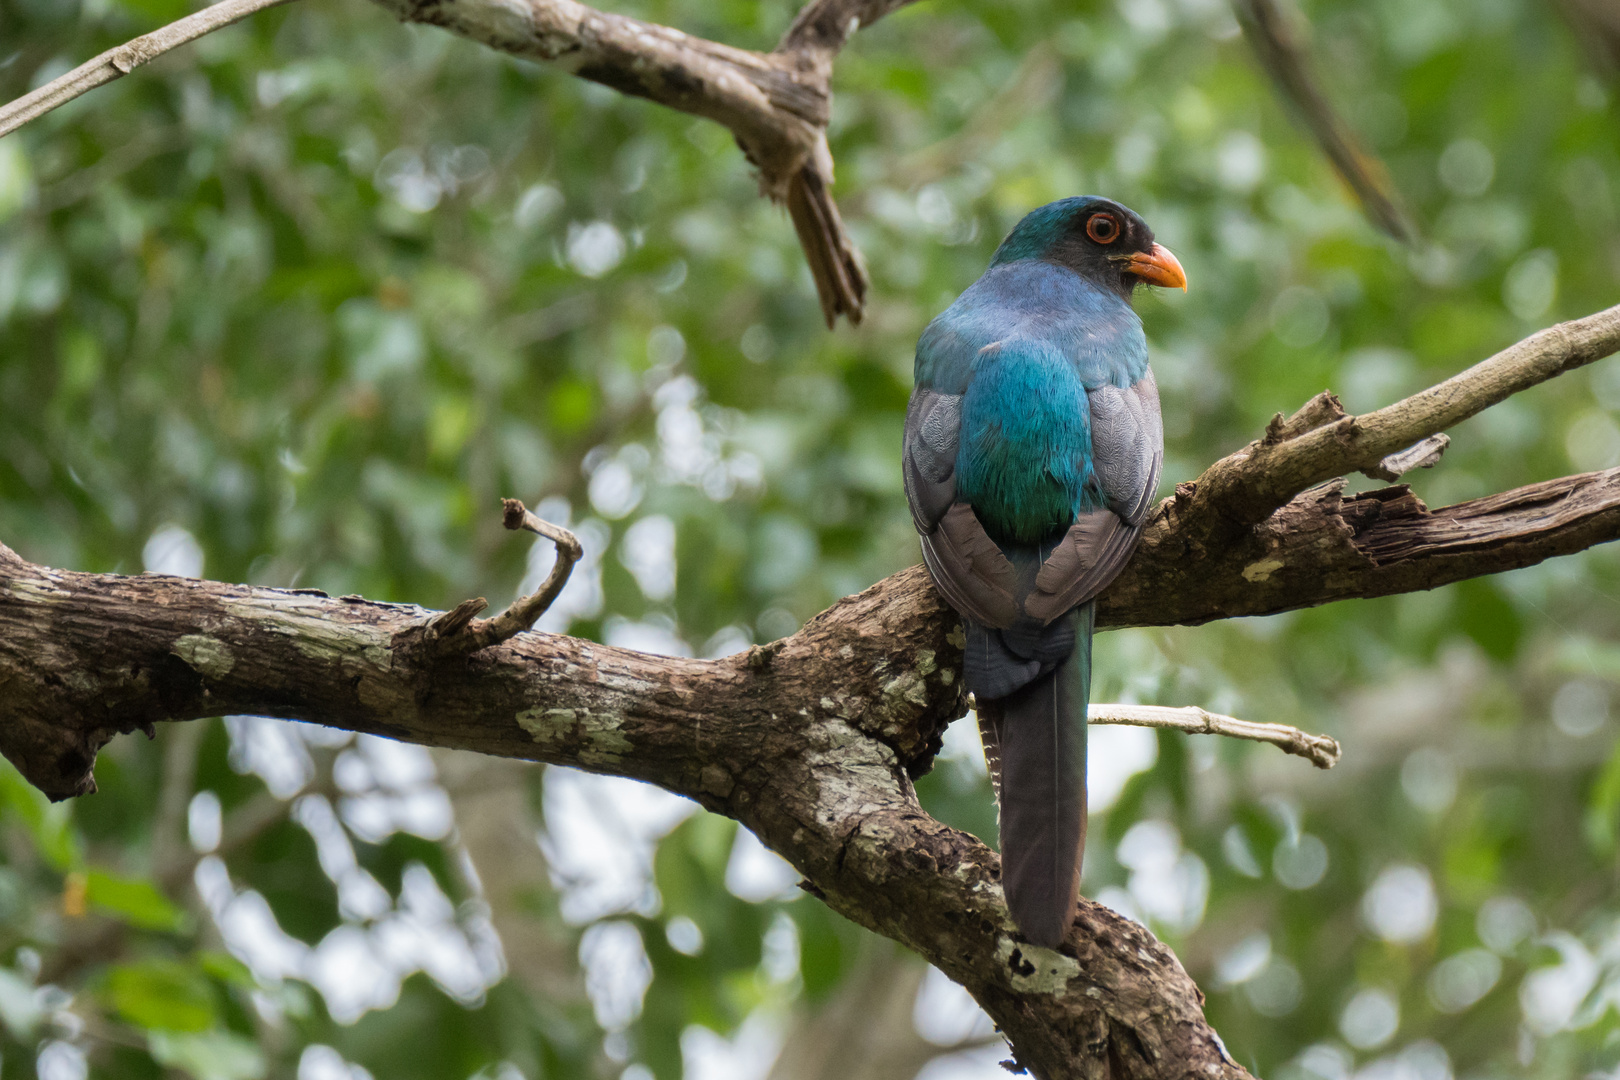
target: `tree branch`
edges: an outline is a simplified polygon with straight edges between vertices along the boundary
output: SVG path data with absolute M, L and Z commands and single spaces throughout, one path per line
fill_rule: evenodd
M 831 114 L 831 64 L 850 34 L 911 0 L 813 0 L 800 14 L 775 52 L 762 53 L 709 41 L 657 24 L 597 10 L 571 0 L 374 0 L 404 21 L 433 24 L 512 55 L 552 63 L 582 78 L 725 125 L 758 171 L 762 193 L 787 207 L 809 264 L 829 329 L 840 314 L 859 324 L 870 282 L 861 255 L 847 233 L 832 194 L 833 164 L 824 133 Z M 213 5 L 98 56 L 56 80 L 0 108 L 0 137 L 94 88 L 118 78 L 159 55 L 285 0 L 221 0 Z
M 1090 1076 L 1103 1059 L 1116 1079 L 1185 1075 L 1243 1078 L 1202 1018 L 1200 995 L 1172 954 L 1139 926 L 1086 902 L 1060 951 L 1032 948 L 1016 934 L 1000 898 L 996 857 L 978 841 L 928 818 L 916 803 L 909 779 L 930 767 L 946 724 L 964 713 L 960 624 L 915 566 L 831 607 L 786 640 L 715 662 L 652 656 L 555 635 L 527 632 L 464 656 L 436 656 L 418 646 L 427 611 L 412 607 L 162 576 L 125 577 L 43 569 L 0 545 L 0 751 L 54 799 L 91 791 L 95 752 L 112 736 L 158 721 L 241 712 L 295 718 L 404 740 L 568 765 L 650 781 L 745 823 L 800 870 L 810 889 L 849 919 L 910 946 L 972 992 L 1011 1040 L 1019 1062 L 1043 1078 Z M 1604 354 L 1620 334 L 1620 313 L 1611 311 L 1536 335 L 1453 379 L 1366 417 L 1349 418 L 1325 395 L 1160 504 L 1133 559 L 1099 603 L 1099 626 L 1191 623 L 1409 591 L 1533 563 L 1620 537 L 1620 469 L 1548 481 L 1431 512 L 1403 486 L 1346 498 L 1337 478 L 1289 498 L 1285 493 L 1333 468 L 1360 469 L 1521 389 Z M 1281 492 L 1282 504 L 1246 528 L 1238 522 Z M 1196 731 L 1232 725 L 1195 717 Z
M 550 63 L 580 77 L 725 125 L 759 173 L 761 192 L 787 207 L 816 283 L 824 316 L 830 328 L 839 314 L 859 323 L 869 282 L 863 261 L 845 229 L 832 195 L 833 164 L 824 133 L 831 114 L 831 74 L 833 58 L 854 30 L 875 21 L 910 0 L 814 0 L 800 14 L 775 51 L 765 54 L 693 37 L 672 28 L 597 10 L 571 0 L 374 0 L 402 20 L 432 24 L 513 55 Z
M 210 6 L 106 52 L 24 96 L 0 107 L 0 137 L 95 88 L 122 77 L 138 67 L 169 51 L 214 31 L 233 24 L 259 11 L 286 3 L 291 0 L 220 0 Z
M 1310 486 L 1359 470 L 1376 475 L 1386 457 L 1450 427 L 1519 392 L 1561 374 L 1613 354 L 1620 346 L 1620 306 L 1545 329 L 1439 384 L 1385 408 L 1359 416 L 1347 416 L 1331 393 L 1318 396 L 1285 423 L 1279 414 L 1263 438 L 1210 467 L 1185 495 L 1192 513 L 1207 516 L 1211 528 L 1228 532 L 1257 524 Z

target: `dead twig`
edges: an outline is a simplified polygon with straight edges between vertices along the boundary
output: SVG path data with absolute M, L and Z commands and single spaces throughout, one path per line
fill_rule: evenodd
M 504 499 L 503 504 L 503 524 L 507 529 L 529 531 L 552 541 L 557 551 L 555 562 L 546 579 L 534 593 L 519 599 L 497 617 L 481 620 L 475 618 L 488 604 L 482 597 L 464 601 L 452 609 L 432 617 L 421 628 L 420 644 L 436 656 L 467 655 L 503 642 L 529 629 L 552 604 L 565 586 L 575 563 L 583 556 L 583 548 L 575 535 L 565 528 L 540 519 L 516 499 Z
M 28 94 L 0 107 L 0 137 L 95 88 L 115 80 L 165 53 L 214 31 L 233 24 L 259 11 L 286 3 L 291 0 L 222 0 L 212 5 L 154 31 L 109 50 Z
M 1305 758 L 1321 769 L 1329 769 L 1339 761 L 1341 750 L 1339 743 L 1329 736 L 1312 734 L 1288 725 L 1249 721 L 1221 714 L 1212 713 L 1196 706 L 1171 707 L 1125 704 L 1091 704 L 1088 709 L 1089 724 L 1137 726 L 1178 730 L 1190 734 L 1211 734 L 1269 743 L 1288 753 Z

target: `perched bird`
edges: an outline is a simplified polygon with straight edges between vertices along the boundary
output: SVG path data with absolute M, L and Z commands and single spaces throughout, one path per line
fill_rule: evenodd
M 1065 936 L 1075 912 L 1086 826 L 1085 748 L 1095 596 L 1118 574 L 1134 548 L 1155 498 L 1164 454 L 1159 402 L 1141 323 L 1129 302 L 1138 283 L 1187 288 L 1183 269 L 1136 213 L 1106 198 L 1074 196 L 1029 212 L 999 246 L 986 272 L 923 330 L 904 435 L 904 479 L 912 515 L 932 581 L 966 623 L 965 682 L 974 697 L 998 801 L 1003 890 L 1012 915 L 1023 934 L 1036 944 L 1054 948 Z

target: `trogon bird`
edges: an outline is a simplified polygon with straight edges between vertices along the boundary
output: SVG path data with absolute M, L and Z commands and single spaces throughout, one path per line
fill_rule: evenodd
M 998 800 L 1003 890 L 1020 931 L 1034 944 L 1056 947 L 1074 918 L 1086 828 L 1086 728 L 1095 598 L 1117 575 L 1134 549 L 1154 502 L 1163 459 L 1162 422 L 1144 332 L 1130 301 L 1137 284 L 1187 288 L 1183 268 L 1136 213 L 1106 198 L 1074 197 L 1047 204 L 1024 217 L 997 249 L 986 272 L 926 327 L 919 341 L 904 437 L 904 483 L 927 567 L 939 591 L 965 621 L 965 683 L 975 697 L 981 733 Z

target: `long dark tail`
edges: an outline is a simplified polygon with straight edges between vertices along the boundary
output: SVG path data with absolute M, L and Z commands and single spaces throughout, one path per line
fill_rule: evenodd
M 1061 663 L 1005 697 L 979 704 L 981 733 L 997 790 L 1003 890 L 1013 919 L 1034 944 L 1055 948 L 1065 937 L 1075 913 L 1086 831 L 1086 724 L 1091 672 L 1091 642 L 1094 625 L 1094 605 L 1088 602 L 1069 616 L 1077 621 L 1074 648 Z

